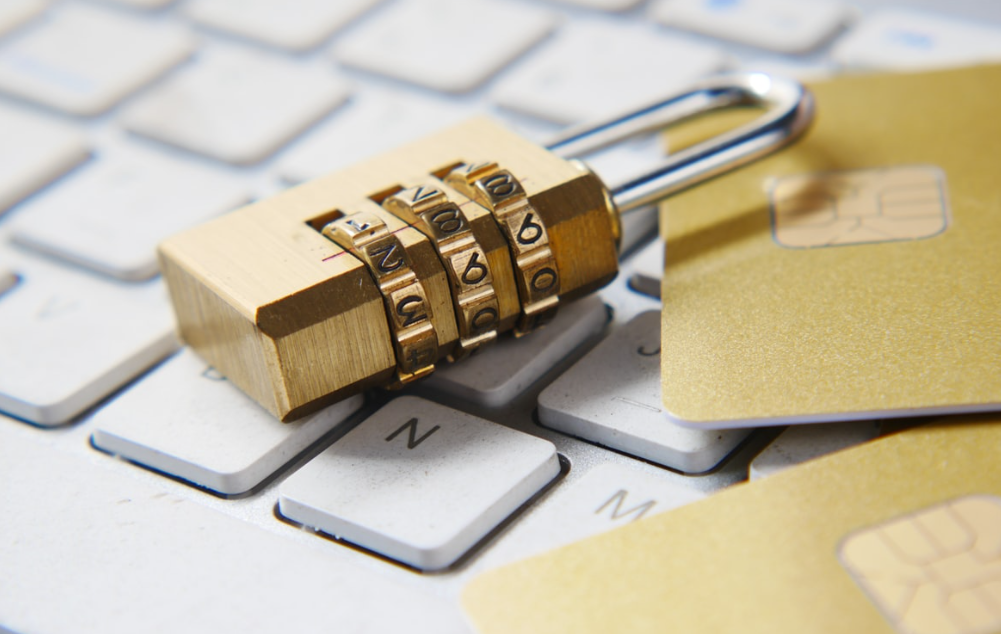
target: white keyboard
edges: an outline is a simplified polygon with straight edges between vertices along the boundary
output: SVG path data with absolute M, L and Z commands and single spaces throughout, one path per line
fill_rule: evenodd
M 352 397 L 291 425 L 279 423 L 176 340 L 166 289 L 158 275 L 155 245 L 167 235 L 480 112 L 489 114 L 539 142 L 564 126 L 629 108 L 722 69 L 759 69 L 806 78 L 858 69 L 906 70 L 1001 60 L 1001 4 L 990 2 L 791 0 L 371 0 L 3 0 L 0 4 L 0 498 L 0 632 L 341 631 L 469 632 L 457 599 L 466 582 L 484 570 L 688 503 L 750 478 L 759 478 L 879 435 L 873 422 L 708 434 L 665 422 L 659 400 L 659 294 L 663 255 L 651 213 L 630 216 L 621 274 L 606 290 L 562 308 L 554 323 L 529 337 L 504 341 L 400 393 Z M 660 149 L 637 142 L 596 160 L 596 171 L 612 179 Z

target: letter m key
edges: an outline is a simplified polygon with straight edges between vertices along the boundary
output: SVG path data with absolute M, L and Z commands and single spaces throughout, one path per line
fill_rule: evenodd
M 649 500 L 630 509 L 622 509 L 628 493 L 625 489 L 620 489 L 594 512 L 599 514 L 608 507 L 612 506 L 609 520 L 617 520 L 629 516 L 633 516 L 630 521 L 641 518 L 645 514 L 656 504 L 655 500 Z
M 388 442 L 391 441 L 401 434 L 404 430 L 408 430 L 408 439 L 407 443 L 408 449 L 413 449 L 423 442 L 441 427 L 436 425 L 419 437 L 417 435 L 417 428 L 418 420 L 415 416 L 405 423 L 399 428 L 384 439 Z

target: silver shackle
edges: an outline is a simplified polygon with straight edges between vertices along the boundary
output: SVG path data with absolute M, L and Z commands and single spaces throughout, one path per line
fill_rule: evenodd
M 765 112 L 752 122 L 667 156 L 645 173 L 608 184 L 615 205 L 621 214 L 645 206 L 674 193 L 741 166 L 782 147 L 793 140 L 808 128 L 813 116 L 814 104 L 811 93 L 798 82 L 761 73 L 737 73 L 717 76 L 704 80 L 686 91 L 630 113 L 565 131 L 547 144 L 549 150 L 566 159 L 581 157 L 641 135 L 720 109 L 742 106 L 764 107 Z

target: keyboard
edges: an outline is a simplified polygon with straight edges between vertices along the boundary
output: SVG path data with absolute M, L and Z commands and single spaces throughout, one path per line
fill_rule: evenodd
M 600 293 L 563 306 L 552 324 L 526 338 L 509 338 L 402 391 L 352 397 L 293 423 L 279 423 L 179 341 L 154 251 L 158 242 L 177 231 L 477 114 L 486 113 L 540 144 L 566 126 L 630 108 L 721 70 L 762 70 L 808 79 L 861 70 L 904 71 L 1001 59 L 1001 6 L 984 2 L 858 2 L 774 0 L 571 0 L 543 3 L 512 0 L 347 0 L 342 2 L 243 0 L 5 0 L 0 9 L 0 468 L 4 511 L 0 526 L 0 632 L 187 630 L 472 631 L 457 598 L 464 587 L 481 572 L 704 498 L 742 481 L 764 477 L 886 433 L 878 421 L 714 432 L 666 424 L 659 409 L 660 285 L 663 252 L 653 210 L 626 216 L 621 274 Z M 662 151 L 656 142 L 641 140 L 594 158 L 595 171 L 613 181 Z

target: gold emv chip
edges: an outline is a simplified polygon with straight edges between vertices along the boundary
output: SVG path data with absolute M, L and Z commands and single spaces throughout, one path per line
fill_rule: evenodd
M 903 634 L 979 634 L 998 631 L 1001 627 L 1001 498 L 987 495 L 973 495 L 938 504 L 875 526 L 856 531 L 842 541 L 839 551 L 840 561 L 856 582 L 897 630 Z
M 923 165 L 898 166 L 787 176 L 776 179 L 770 191 L 774 237 L 783 247 L 806 248 L 917 239 L 934 236 L 947 228 L 948 208 L 944 174 L 938 167 Z

